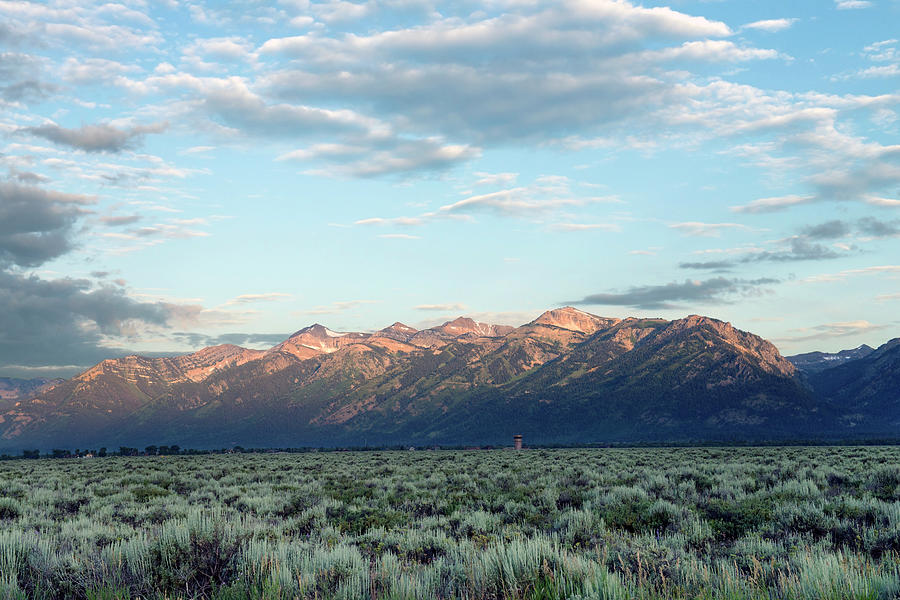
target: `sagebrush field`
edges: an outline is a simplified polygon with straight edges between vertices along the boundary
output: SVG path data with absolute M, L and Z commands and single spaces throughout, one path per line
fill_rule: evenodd
M 627 449 L 492 451 L 444 451 L 226 455 L 7 461 L 0 463 L 0 598 L 411 598 L 897 598 L 900 592 L 900 447 L 836 447 L 830 448 Z

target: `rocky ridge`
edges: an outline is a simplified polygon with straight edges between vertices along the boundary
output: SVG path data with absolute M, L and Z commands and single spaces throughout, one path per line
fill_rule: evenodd
M 796 376 L 796 370 L 771 343 L 722 321 L 697 315 L 675 320 L 601 317 L 570 307 L 549 310 L 518 328 L 485 324 L 463 317 L 421 331 L 398 322 L 373 333 L 336 332 L 320 324 L 305 327 L 265 352 L 223 345 L 172 358 L 126 357 L 101 363 L 77 377 L 0 412 L 0 444 L 59 443 L 71 438 L 116 443 L 177 443 L 185 447 L 221 446 L 227 443 L 268 446 L 334 445 L 351 441 L 362 435 L 374 443 L 452 442 L 483 443 L 517 430 L 545 442 L 582 442 L 603 440 L 762 439 L 834 433 L 840 410 L 819 403 Z

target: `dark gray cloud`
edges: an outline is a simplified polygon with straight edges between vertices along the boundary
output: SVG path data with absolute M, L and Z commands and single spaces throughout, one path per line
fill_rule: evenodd
M 217 85 L 212 85 L 206 90 L 203 106 L 204 110 L 230 127 L 236 127 L 256 135 L 285 136 L 294 136 L 348 131 L 357 132 L 367 132 L 379 125 L 378 121 L 350 110 L 332 110 L 301 105 L 279 104 L 269 104 L 261 97 L 252 92 L 245 84 L 234 79 Z
M 126 339 L 143 326 L 165 326 L 172 316 L 172 309 L 163 304 L 140 302 L 129 298 L 119 285 L 103 283 L 98 287 L 89 280 L 67 278 L 50 280 L 17 272 L 15 267 L 34 267 L 67 253 L 73 247 L 72 236 L 80 218 L 89 212 L 86 207 L 95 201 L 92 197 L 58 192 L 11 181 L 0 181 L 0 322 L 0 373 L 10 373 L 33 367 L 69 366 L 59 370 L 57 374 L 71 374 L 71 365 L 87 366 L 105 358 L 125 354 L 126 350 L 111 344 L 109 340 Z M 95 272 L 94 277 L 106 277 L 106 272 Z
M 56 85 L 42 81 L 36 78 L 41 69 L 41 60 L 32 55 L 8 52 L 0 53 L 0 98 L 10 102 L 29 102 L 39 100 L 54 93 L 59 89 Z M 0 27 L 0 42 L 3 41 L 3 31 Z
M 333 38 L 312 34 L 267 40 L 260 49 L 262 55 L 277 54 L 295 59 L 291 67 L 260 78 L 263 90 L 290 101 L 331 103 L 336 100 L 374 107 L 377 113 L 427 127 L 426 135 L 436 131 L 450 139 L 462 136 L 476 144 L 583 133 L 631 116 L 645 116 L 654 109 L 682 103 L 684 96 L 660 78 L 659 65 L 678 59 L 735 60 L 731 42 L 709 41 L 732 33 L 724 23 L 698 19 L 672 11 L 651 10 L 624 3 L 612 7 L 588 3 L 519 3 L 508 15 L 473 20 L 440 19 L 425 26 Z M 662 45 L 658 52 L 642 52 L 649 40 Z M 685 46 L 677 41 L 706 40 Z
M 39 184 L 49 182 L 50 178 L 43 175 L 27 171 L 21 171 L 14 168 L 10 168 L 9 173 L 9 178 L 27 184 Z
M 891 237 L 900 236 L 900 220 L 885 221 L 881 221 L 873 217 L 867 217 L 859 220 L 857 224 L 860 232 L 865 235 L 879 238 L 884 237 Z
M 701 262 L 685 262 L 679 263 L 679 268 L 685 269 L 708 270 L 716 272 L 725 272 L 733 269 L 739 265 L 764 262 L 774 262 L 779 263 L 801 261 L 826 260 L 836 259 L 847 255 L 847 252 L 840 252 L 818 243 L 812 242 L 800 235 L 789 239 L 787 246 L 783 249 L 746 254 L 733 260 L 728 260 Z
M 0 372 L 4 372 L 9 365 L 35 366 L 58 365 L 91 365 L 103 359 L 124 354 L 126 350 L 108 345 L 107 336 L 126 336 L 135 322 L 164 326 L 170 315 L 162 304 L 138 302 L 127 297 L 121 289 L 109 285 L 93 288 L 90 281 L 70 278 L 52 280 L 0 271 L 0 349 Z
M 783 250 L 767 251 L 748 255 L 741 259 L 741 263 L 764 262 L 785 262 L 834 259 L 847 255 L 821 244 L 812 242 L 800 235 L 789 239 L 789 247 Z
M 93 197 L 62 193 L 34 186 L 0 180 L 0 268 L 11 265 L 34 267 L 71 250 L 71 233 L 78 218 L 87 213 L 85 206 L 93 202 Z
M 685 262 L 679 263 L 679 268 L 686 269 L 710 270 L 713 271 L 727 271 L 731 269 L 735 266 L 735 263 L 731 261 L 705 261 L 701 262 Z
M 167 123 L 156 123 L 149 125 L 140 125 L 128 128 L 118 128 L 108 124 L 85 125 L 77 129 L 70 129 L 53 124 L 24 128 L 20 130 L 62 145 L 88 152 L 107 152 L 114 153 L 135 147 L 147 133 L 160 133 L 167 128 Z
M 724 304 L 731 302 L 733 297 L 760 294 L 762 286 L 778 283 L 779 279 L 763 278 L 750 280 L 733 278 L 717 277 L 703 281 L 688 280 L 660 285 L 636 286 L 619 293 L 601 293 L 589 295 L 580 300 L 566 302 L 570 304 L 629 306 L 644 309 L 664 309 L 677 308 L 676 303 Z
M 0 96 L 5 100 L 13 102 L 34 102 L 42 99 L 56 92 L 58 88 L 52 84 L 31 79 L 29 80 L 20 81 L 0 87 Z
M 803 234 L 810 239 L 820 240 L 821 239 L 834 239 L 844 237 L 851 232 L 851 226 L 846 222 L 839 220 L 832 220 L 813 226 L 809 226 L 803 229 Z
M 108 226 L 122 226 L 134 224 L 143 218 L 139 215 L 120 215 L 118 216 L 109 216 L 101 217 L 99 221 Z
M 259 333 L 228 333 L 215 336 L 211 336 L 194 332 L 178 332 L 173 334 L 174 338 L 195 348 L 225 344 L 231 344 L 240 346 L 253 345 L 262 345 L 273 346 L 287 339 L 292 334 L 288 333 L 281 334 Z

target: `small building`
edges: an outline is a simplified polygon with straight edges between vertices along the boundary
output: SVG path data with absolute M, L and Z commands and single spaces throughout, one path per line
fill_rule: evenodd
M 514 449 L 517 450 L 522 450 L 523 444 L 523 436 L 520 434 L 515 434 L 513 437 L 514 445 Z

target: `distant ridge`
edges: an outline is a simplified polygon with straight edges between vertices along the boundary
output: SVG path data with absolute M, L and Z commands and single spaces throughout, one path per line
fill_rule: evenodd
M 839 365 L 854 360 L 865 357 L 872 353 L 875 349 L 865 344 L 855 348 L 846 350 L 842 350 L 836 353 L 812 352 L 785 357 L 800 370 L 807 373 L 816 373 Z
M 891 380 L 878 370 L 897 369 L 892 349 L 875 351 L 863 359 L 848 360 L 847 367 L 867 359 L 867 366 L 831 379 L 809 380 L 768 341 L 708 316 L 692 315 L 677 320 L 600 317 L 569 306 L 550 310 L 520 327 L 485 324 L 463 316 L 421 331 L 398 322 L 373 333 L 339 332 L 317 323 L 301 329 L 268 350 L 251 350 L 228 344 L 170 358 L 129 357 L 104 361 L 75 377 L 16 401 L 0 409 L 0 447 L 172 444 L 197 448 L 235 445 L 279 447 L 353 445 L 363 440 L 375 444 L 463 444 L 506 443 L 513 433 L 523 433 L 532 443 L 585 443 L 633 441 L 670 442 L 834 438 L 849 434 L 897 434 L 877 425 L 891 422 L 895 404 L 879 402 Z

